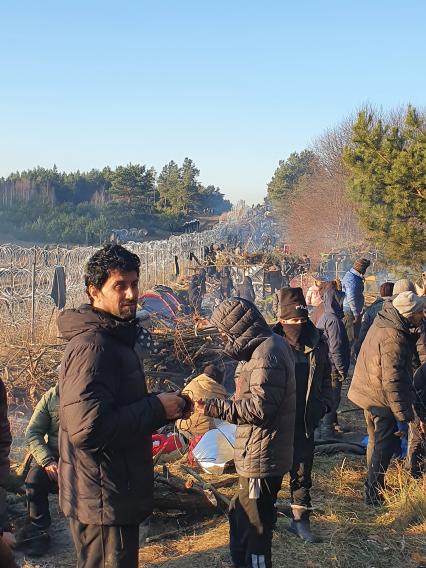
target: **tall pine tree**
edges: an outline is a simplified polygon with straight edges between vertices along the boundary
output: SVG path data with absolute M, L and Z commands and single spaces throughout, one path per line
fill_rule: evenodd
M 383 248 L 388 257 L 402 263 L 421 265 L 426 261 L 426 120 L 413 107 L 409 106 L 401 125 L 396 119 L 385 121 L 376 117 L 370 112 L 361 112 L 353 126 L 351 143 L 344 149 L 343 160 L 349 172 L 348 184 L 349 194 L 355 203 L 362 223 L 369 232 L 372 240 L 379 246 Z

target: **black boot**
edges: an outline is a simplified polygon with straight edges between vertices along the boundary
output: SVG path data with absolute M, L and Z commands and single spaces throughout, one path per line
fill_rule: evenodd
M 297 536 L 306 542 L 313 543 L 317 543 L 321 541 L 311 533 L 310 521 L 307 519 L 295 520 L 293 519 L 287 529 L 288 531 Z
M 29 556 L 36 557 L 40 557 L 46 554 L 50 546 L 50 536 L 46 529 L 42 529 L 31 523 L 25 526 L 17 533 L 17 549 L 24 551 Z

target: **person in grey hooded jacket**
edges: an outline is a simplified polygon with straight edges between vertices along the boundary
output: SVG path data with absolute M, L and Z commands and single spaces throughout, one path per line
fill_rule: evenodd
M 239 490 L 231 502 L 229 515 L 230 529 L 230 553 L 235 566 L 254 567 L 263 566 L 267 568 L 272 567 L 271 550 L 273 529 L 276 521 L 275 502 L 282 483 L 283 475 L 291 469 L 293 454 L 293 440 L 296 405 L 296 395 L 294 369 L 294 359 L 288 343 L 272 331 L 255 305 L 239 297 L 223 301 L 214 311 L 211 321 L 227 339 L 225 351 L 239 362 L 239 373 L 234 400 L 215 399 L 199 402 L 198 407 L 208 416 L 219 418 L 237 425 L 234 456 L 235 466 L 239 476 Z

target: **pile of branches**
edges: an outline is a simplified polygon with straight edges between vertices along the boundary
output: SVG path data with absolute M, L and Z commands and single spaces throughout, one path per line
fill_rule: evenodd
M 175 387 L 181 387 L 185 379 L 193 376 L 202 371 L 207 363 L 223 356 L 223 351 L 218 332 L 215 328 L 208 327 L 206 320 L 199 319 L 195 320 L 190 316 L 182 316 L 176 320 L 175 329 L 155 328 L 152 334 L 155 341 L 159 344 L 160 350 L 159 354 L 146 359 L 144 363 L 145 373 L 149 381 L 150 390 L 157 390 L 161 385 Z
M 55 384 L 58 379 L 58 367 L 61 361 L 64 348 L 63 344 L 43 344 L 34 345 L 24 342 L 10 345 L 7 351 L 3 352 L 0 358 L 0 363 L 2 370 L 2 379 L 8 391 L 10 407 L 25 406 L 34 408 L 43 393 Z

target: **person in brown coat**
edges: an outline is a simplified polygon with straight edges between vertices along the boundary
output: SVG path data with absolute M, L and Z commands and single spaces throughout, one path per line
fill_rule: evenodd
M 368 435 L 367 462 L 368 473 L 365 485 L 365 499 L 367 504 L 378 505 L 383 501 L 382 491 L 384 487 L 385 472 L 396 449 L 398 439 L 395 435 L 396 421 L 408 423 L 414 420 L 413 404 L 415 396 L 412 379 L 413 368 L 412 363 L 416 340 L 416 336 L 412 333 L 419 325 L 423 317 L 425 305 L 423 298 L 417 296 L 412 292 L 402 292 L 391 302 L 385 302 L 384 307 L 377 315 L 362 345 L 356 364 L 348 398 L 364 411 Z
M 226 390 L 222 384 L 224 373 L 224 369 L 215 364 L 208 364 L 203 372 L 187 384 L 182 391 L 182 395 L 186 395 L 193 401 L 203 400 L 205 401 L 213 398 L 226 399 L 227 395 Z M 202 435 L 215 427 L 214 419 L 198 412 L 195 407 L 188 419 L 178 420 L 176 423 L 177 429 L 189 432 L 192 436 Z

